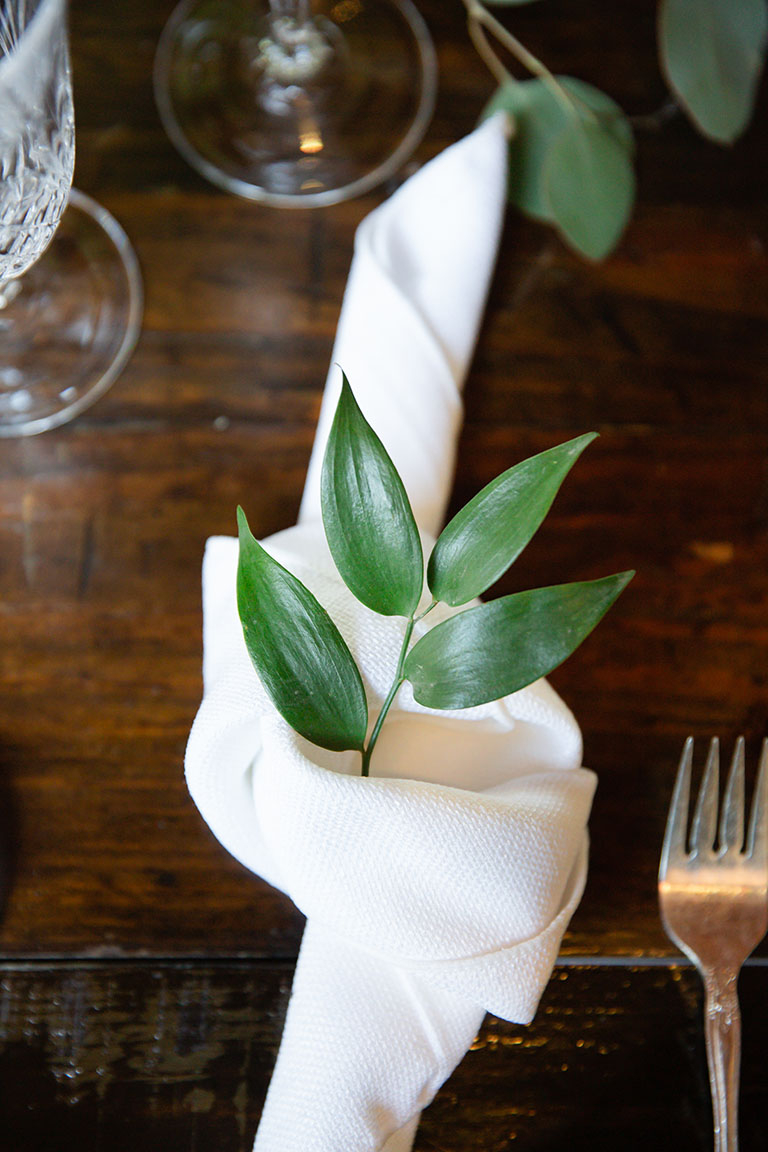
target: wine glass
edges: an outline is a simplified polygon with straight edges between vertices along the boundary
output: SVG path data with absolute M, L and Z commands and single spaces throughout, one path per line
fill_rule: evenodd
M 74 417 L 107 390 L 123 366 L 137 339 L 141 312 L 141 283 L 136 259 L 124 232 L 107 211 L 71 187 L 75 154 L 73 102 L 66 22 L 66 0 L 3 0 L 0 9 L 0 438 L 42 432 Z
M 160 115 L 171 140 L 189 163 L 214 184 L 247 198 L 282 207 L 305 207 L 331 204 L 361 194 L 388 178 L 404 163 L 423 136 L 433 110 L 437 81 L 436 55 L 427 28 L 411 0 L 182 0 L 167 24 L 159 42 L 155 68 L 155 92 Z

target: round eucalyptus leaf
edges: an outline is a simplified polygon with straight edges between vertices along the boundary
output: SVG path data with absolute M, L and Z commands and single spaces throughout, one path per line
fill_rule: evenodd
M 764 0 L 661 0 L 658 12 L 658 36 L 661 65 L 670 86 L 685 108 L 693 122 L 703 134 L 719 143 L 731 143 L 745 130 L 751 116 L 763 62 L 768 34 L 768 14 Z
M 548 153 L 544 174 L 545 195 L 554 221 L 568 243 L 586 257 L 596 260 L 604 259 L 617 243 L 631 215 L 635 192 L 634 170 L 627 152 L 614 133 L 608 130 L 598 121 L 585 120 L 568 126 L 553 142 Z
M 583 450 L 595 437 L 596 433 L 589 433 L 538 454 L 512 467 L 492 481 L 461 509 L 440 534 L 430 557 L 428 567 L 428 583 L 434 597 L 452 606 L 461 606 L 485 591 L 506 571 L 527 545 L 544 519 L 565 477 Z
M 362 749 L 367 730 L 367 702 L 360 673 L 346 644 L 329 615 L 303 583 L 268 554 L 251 534 L 244 513 L 238 508 L 239 558 L 237 577 L 237 603 L 246 647 L 252 662 L 275 707 L 293 729 L 316 745 L 333 750 Z
M 327 540 L 336 565 L 346 585 L 363 604 L 380 614 L 410 616 L 418 604 L 423 587 L 424 571 L 420 537 L 403 483 L 381 441 L 364 417 L 345 376 L 325 454 L 321 476 L 321 508 Z
M 412 684 L 415 700 L 434 709 L 459 709 L 479 705 L 513 693 L 552 671 L 573 652 L 599 621 L 632 577 L 631 571 L 592 581 L 562 585 L 513 594 L 463 611 L 434 627 L 415 644 L 405 660 L 404 673 Z
M 541 77 L 500 86 L 482 113 L 484 119 L 501 109 L 511 115 L 515 130 L 509 144 L 509 170 L 508 195 L 510 202 L 531 217 L 547 223 L 554 222 L 544 183 L 545 166 L 552 143 L 569 127 L 587 120 L 596 120 L 610 132 L 631 156 L 635 147 L 631 127 L 620 107 L 607 95 L 589 84 L 572 77 L 558 76 L 557 80 L 566 93 L 565 98 L 557 96 Z

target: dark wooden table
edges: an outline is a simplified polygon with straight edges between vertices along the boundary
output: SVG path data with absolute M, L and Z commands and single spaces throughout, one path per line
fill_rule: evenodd
M 78 124 L 77 185 L 114 212 L 134 242 L 144 273 L 146 309 L 140 344 L 118 383 L 89 413 L 59 431 L 0 445 L 0 802 L 6 879 L 0 937 L 0 1150 L 5 1151 L 249 1149 L 277 1045 L 302 923 L 292 904 L 235 864 L 209 834 L 188 797 L 181 773 L 185 741 L 201 695 L 200 562 L 206 537 L 233 531 L 235 505 L 246 501 L 254 532 L 264 536 L 295 520 L 357 223 L 388 190 L 331 209 L 288 213 L 262 208 L 212 189 L 184 165 L 162 131 L 152 97 L 152 55 L 174 0 L 73 0 L 71 18 Z M 466 399 L 455 494 L 457 505 L 515 460 L 591 428 L 602 433 L 571 476 L 549 520 L 499 591 L 637 567 L 638 576 L 608 619 L 551 679 L 583 725 L 586 763 L 599 774 L 589 885 L 536 1021 L 528 1030 L 489 1019 L 474 1048 L 423 1119 L 417 1151 L 596 1148 L 707 1150 L 711 1137 L 698 979 L 664 938 L 656 912 L 655 877 L 667 799 L 684 736 L 746 736 L 751 766 L 768 727 L 768 311 L 765 105 L 746 137 L 730 150 L 706 143 L 680 114 L 638 132 L 639 204 L 619 251 L 600 266 L 580 262 L 547 230 L 510 213 Z M 591 80 L 642 119 L 667 99 L 654 54 L 654 4 L 551 0 L 504 16 L 553 69 Z M 435 117 L 416 159 L 422 162 L 471 129 L 493 85 L 468 42 L 459 0 L 419 0 L 438 49 L 442 80 Z M 764 945 L 744 974 L 743 1152 L 765 1149 L 768 1130 L 768 953 Z

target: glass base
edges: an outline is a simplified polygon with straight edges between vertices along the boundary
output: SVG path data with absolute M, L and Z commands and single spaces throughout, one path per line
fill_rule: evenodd
M 142 308 L 142 287 L 137 261 L 126 235 L 110 214 L 84 194 L 72 189 L 67 208 L 52 241 L 42 256 L 19 280 L 5 284 L 0 291 L 0 438 L 40 433 L 71 420 L 104 394 L 124 366 L 139 336 Z
M 182 0 L 162 33 L 155 64 L 155 94 L 163 123 L 174 145 L 192 166 L 215 185 L 246 198 L 281 207 L 311 207 L 331 204 L 359 195 L 387 179 L 403 165 L 422 138 L 432 114 L 437 84 L 436 56 L 427 28 L 410 0 L 320 0 L 312 6 L 314 22 L 306 28 L 279 18 L 297 43 L 295 50 L 277 42 L 267 0 Z

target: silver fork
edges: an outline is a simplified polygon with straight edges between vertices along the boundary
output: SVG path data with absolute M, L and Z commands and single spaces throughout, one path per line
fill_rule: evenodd
M 688 737 L 683 750 L 668 817 L 659 872 L 660 915 L 667 934 L 699 968 L 705 988 L 705 1034 L 712 1100 L 716 1152 L 738 1152 L 737 1117 L 741 1024 L 736 982 L 742 965 L 768 930 L 768 738 L 763 744 L 746 842 L 744 835 L 744 739 L 737 740 L 718 824 L 719 741 L 712 739 L 688 842 L 687 833 L 693 739 Z

